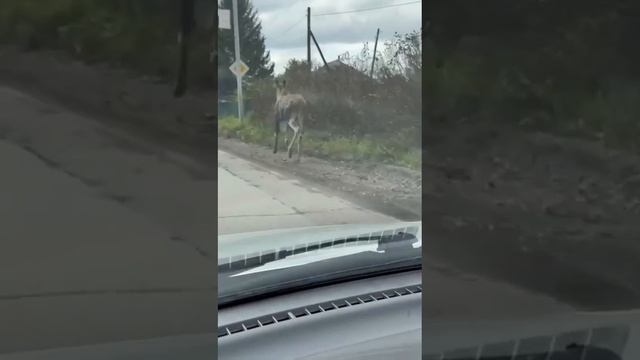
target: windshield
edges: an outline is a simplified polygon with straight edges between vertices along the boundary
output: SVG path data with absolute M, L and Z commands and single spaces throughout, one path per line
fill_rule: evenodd
M 234 1 L 219 1 L 221 26 L 218 37 L 218 299 L 220 308 L 268 296 L 274 297 L 291 291 L 395 272 L 419 269 L 421 257 L 420 223 L 407 230 L 407 223 L 421 219 L 421 77 L 422 49 L 420 1 L 396 4 L 352 1 L 318 4 L 293 0 L 280 1 L 242 0 L 237 2 L 238 26 L 234 17 Z M 397 14 L 396 19 L 379 23 L 389 13 Z M 387 241 L 403 245 L 398 249 L 385 247 Z M 410 234 L 412 239 L 397 240 Z

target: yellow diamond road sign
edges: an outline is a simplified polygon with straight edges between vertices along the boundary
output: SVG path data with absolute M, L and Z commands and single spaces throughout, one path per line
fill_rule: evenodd
M 236 60 L 230 67 L 230 69 L 236 76 L 241 77 L 245 75 L 249 69 L 249 67 L 241 60 Z

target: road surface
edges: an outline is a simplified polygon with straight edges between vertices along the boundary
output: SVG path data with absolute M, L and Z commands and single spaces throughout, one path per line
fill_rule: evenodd
M 224 234 L 272 229 L 321 225 L 366 223 L 384 223 L 398 221 L 391 217 L 365 209 L 330 193 L 327 189 L 320 189 L 314 185 L 304 183 L 240 158 L 224 151 L 218 151 L 218 233 Z
M 216 326 L 215 236 L 216 186 L 213 169 L 111 129 L 100 123 L 8 88 L 0 87 L 0 320 L 0 353 L 63 346 L 68 346 L 189 333 L 213 332 Z

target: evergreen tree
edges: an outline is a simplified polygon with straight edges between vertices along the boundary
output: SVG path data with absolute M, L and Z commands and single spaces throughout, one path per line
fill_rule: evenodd
M 257 15 L 256 11 L 249 0 L 238 0 L 238 15 L 240 39 L 241 59 L 251 68 L 244 78 L 267 78 L 273 76 L 274 65 L 270 59 L 270 53 L 266 50 L 265 43 L 265 39 L 262 33 L 262 27 Z M 231 64 L 235 61 L 233 20 L 232 19 L 231 30 L 218 31 L 218 56 L 219 78 L 219 88 L 222 92 L 227 93 L 232 92 L 235 87 L 235 80 L 233 75 L 228 69 Z M 222 0 L 219 4 L 220 8 L 232 10 L 232 0 Z

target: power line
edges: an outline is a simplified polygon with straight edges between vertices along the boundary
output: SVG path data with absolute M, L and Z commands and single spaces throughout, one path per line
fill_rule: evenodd
M 279 35 L 280 36 L 284 35 L 289 31 L 300 23 L 307 18 L 306 17 L 305 15 L 304 17 L 300 18 L 297 22 L 290 26 Z
M 304 15 L 304 16 L 281 33 L 280 34 L 279 36 L 283 36 L 305 19 L 306 19 L 306 15 Z M 303 1 L 304 0 L 296 0 L 291 6 L 287 7 L 290 8 L 297 5 Z
M 352 10 L 338 12 L 326 13 L 312 15 L 313 17 L 322 16 L 336 15 L 343 14 L 361 12 L 381 9 L 395 7 L 419 3 L 423 2 L 421 1 L 412 1 L 410 2 L 394 4 L 372 8 L 368 8 Z

